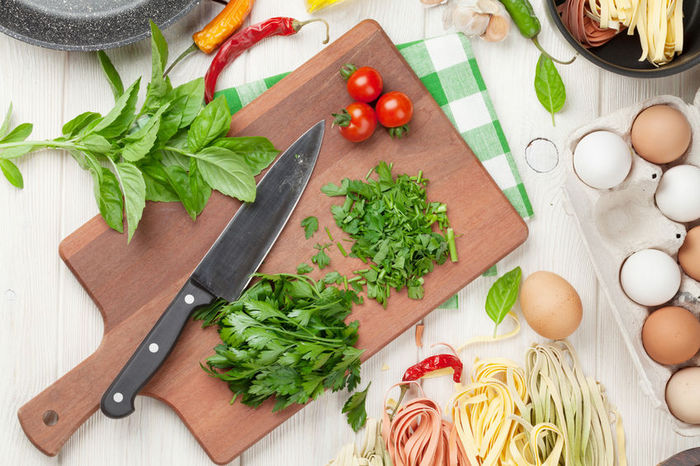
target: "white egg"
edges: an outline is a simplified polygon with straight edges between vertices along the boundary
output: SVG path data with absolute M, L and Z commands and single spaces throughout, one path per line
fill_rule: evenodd
M 573 157 L 574 169 L 579 178 L 588 185 L 597 189 L 607 189 L 617 186 L 626 178 L 631 168 L 632 160 L 632 154 L 629 145 L 617 134 L 607 131 L 595 131 L 583 137 L 576 146 Z
M 663 175 L 658 186 L 655 197 L 657 206 L 665 216 L 672 220 L 683 223 L 692 222 L 700 218 L 700 168 L 692 165 L 678 165 L 666 171 Z
M 630 299 L 644 306 L 654 306 L 661 305 L 671 300 L 680 289 L 681 275 L 680 269 L 674 259 L 664 252 L 654 249 L 645 249 L 636 252 L 626 259 L 622 267 L 620 275 L 621 284 L 624 291 Z

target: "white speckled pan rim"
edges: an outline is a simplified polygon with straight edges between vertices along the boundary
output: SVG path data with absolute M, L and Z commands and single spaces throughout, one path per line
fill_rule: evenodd
M 11 27 L 3 23 L 0 17 L 0 32 L 21 41 L 34 45 L 51 49 L 69 51 L 93 51 L 121 47 L 149 37 L 150 33 L 146 20 L 135 29 L 127 29 L 120 35 L 116 32 L 109 32 L 114 36 L 85 43 L 85 35 L 81 29 L 76 26 L 77 31 L 73 36 L 68 28 L 61 29 L 67 34 L 68 41 L 63 42 L 42 38 L 40 33 L 34 33 L 35 29 L 39 29 L 56 20 L 59 24 L 71 23 L 79 25 L 89 21 L 91 25 L 99 23 L 104 30 L 111 31 L 117 31 L 120 24 L 133 28 L 135 23 L 126 21 L 128 14 L 121 13 L 126 19 L 120 22 L 111 17 L 95 18 L 73 16 L 69 19 L 54 17 L 48 14 L 44 14 L 34 9 L 26 9 L 34 16 L 30 18 L 31 26 L 23 25 L 24 32 L 15 24 Z M 198 4 L 201 0 L 183 0 L 179 2 L 171 2 L 165 1 L 149 2 L 147 7 L 137 9 L 135 14 L 142 18 L 153 19 L 160 28 L 167 28 L 187 14 Z M 7 22 L 7 9 L 22 1 L 0 0 L 0 6 Z M 167 9 L 167 13 L 162 10 L 156 10 L 153 4 Z M 150 15 L 150 11 L 158 14 Z

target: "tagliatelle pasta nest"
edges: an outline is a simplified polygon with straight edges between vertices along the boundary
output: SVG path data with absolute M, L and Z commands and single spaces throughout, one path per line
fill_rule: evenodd
M 574 37 L 584 45 L 595 47 L 605 43 L 626 28 L 629 35 L 638 33 L 642 50 L 640 61 L 647 60 L 655 65 L 662 65 L 671 61 L 675 56 L 683 52 L 683 0 L 567 0 L 560 8 L 562 19 Z

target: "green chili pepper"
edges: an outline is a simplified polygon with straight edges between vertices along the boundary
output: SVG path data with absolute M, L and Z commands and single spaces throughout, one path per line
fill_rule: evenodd
M 533 8 L 529 0 L 498 0 L 502 3 L 523 36 L 532 40 L 536 47 L 544 54 L 556 62 L 562 64 L 570 64 L 575 60 L 576 56 L 568 61 L 561 61 L 553 57 L 543 49 L 538 40 L 537 37 L 541 30 L 541 24 L 535 13 Z

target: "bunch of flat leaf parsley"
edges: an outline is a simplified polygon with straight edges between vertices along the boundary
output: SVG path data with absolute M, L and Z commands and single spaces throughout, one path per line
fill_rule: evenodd
M 321 191 L 330 196 L 345 196 L 345 203 L 331 206 L 331 211 L 337 225 L 354 240 L 350 255 L 369 263 L 369 267 L 355 272 L 366 280 L 367 296 L 386 306 L 392 287 L 398 291 L 406 287 L 410 298 L 422 300 L 424 293 L 422 277 L 433 270 L 434 264 L 443 264 L 449 256 L 453 262 L 458 261 L 454 233 L 449 224 L 446 204 L 437 202 L 428 202 L 426 192 L 427 181 L 422 175 L 412 176 L 404 174 L 393 177 L 391 166 L 382 161 L 368 174 L 367 181 L 343 179 L 340 186 L 331 183 L 324 186 Z M 369 177 L 374 171 L 378 176 L 376 180 Z M 432 230 L 437 225 L 437 231 Z
M 271 397 L 275 398 L 275 412 L 292 404 L 303 404 L 321 395 L 325 389 L 353 391 L 360 382 L 360 356 L 363 351 L 353 347 L 358 337 L 358 322 L 345 323 L 354 303 L 361 302 L 355 290 L 338 288 L 327 283 L 335 280 L 316 281 L 304 275 L 284 274 L 258 274 L 259 280 L 246 290 L 237 301 L 230 303 L 221 301 L 195 312 L 194 319 L 203 320 L 203 326 L 218 324 L 222 343 L 214 348 L 215 354 L 207 359 L 204 368 L 210 375 L 227 382 L 234 395 L 232 402 L 240 395 L 242 403 L 255 407 Z M 358 401 L 349 409 L 353 412 L 353 424 L 360 424 L 365 404 Z
M 125 90 L 118 72 L 104 52 L 99 52 L 98 57 L 115 96 L 115 107 L 105 115 L 93 112 L 82 113 L 64 125 L 62 136 L 52 140 L 26 141 L 32 130 L 32 124 L 24 123 L 10 131 L 11 106 L 0 128 L 0 169 L 13 186 L 22 188 L 24 184 L 21 173 L 12 160 L 37 149 L 50 148 L 67 150 L 82 168 L 90 172 L 94 182 L 94 195 L 102 217 L 111 228 L 122 232 L 125 213 L 130 241 L 139 223 L 146 200 L 165 202 L 180 201 L 193 220 L 203 210 L 213 189 L 246 202 L 254 202 L 256 191 L 254 176 L 269 165 L 278 153 L 267 138 L 258 137 L 236 138 L 225 137 L 230 127 L 231 115 L 224 97 L 220 96 L 204 108 L 204 80 L 199 78 L 174 88 L 163 72 L 168 59 L 168 46 L 158 27 L 151 21 L 152 74 L 143 105 L 137 113 L 136 106 L 140 84 L 140 78 Z

